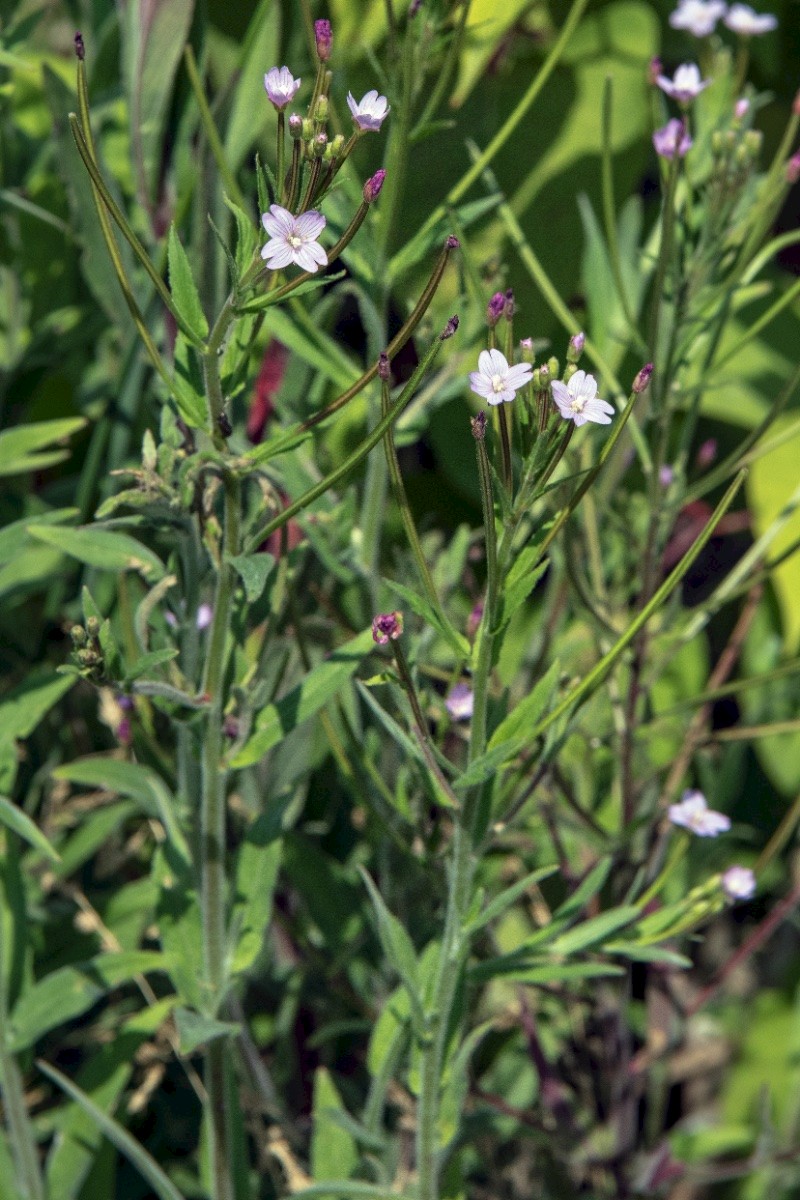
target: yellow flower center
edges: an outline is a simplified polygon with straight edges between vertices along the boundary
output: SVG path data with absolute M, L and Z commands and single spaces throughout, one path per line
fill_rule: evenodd
M 496 373 L 491 379 L 492 389 L 495 394 L 498 394 L 505 390 L 505 385 L 503 377 Z

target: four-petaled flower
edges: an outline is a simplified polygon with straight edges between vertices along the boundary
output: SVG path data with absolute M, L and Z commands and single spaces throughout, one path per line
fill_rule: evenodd
M 678 8 L 669 16 L 669 23 L 674 28 L 687 30 L 697 37 L 704 37 L 713 33 L 717 22 L 725 13 L 726 5 L 722 0 L 679 0 Z
M 566 384 L 558 380 L 554 380 L 551 385 L 553 398 L 562 417 L 574 421 L 577 428 L 588 422 L 603 424 L 609 424 L 615 411 L 612 405 L 597 396 L 597 382 L 594 377 L 583 370 L 577 370 Z
M 663 158 L 671 160 L 676 156 L 683 157 L 692 146 L 692 139 L 688 133 L 684 122 L 676 118 L 671 118 L 666 125 L 653 133 L 653 144 L 658 155 Z
M 367 92 L 358 103 L 349 91 L 347 101 L 355 124 L 363 131 L 378 131 L 390 110 L 386 98 L 373 89 Z
M 469 377 L 471 390 L 486 399 L 490 405 L 496 405 L 513 400 L 517 391 L 532 380 L 532 366 L 527 363 L 510 366 L 504 355 L 496 349 L 482 351 L 479 355 L 479 370 L 470 373 Z
M 319 266 L 327 265 L 327 254 L 317 241 L 326 223 L 325 217 L 314 209 L 297 216 L 276 204 L 272 204 L 269 213 L 262 214 L 262 222 L 270 238 L 261 251 L 261 255 L 271 270 L 278 270 L 293 263 L 312 273 L 316 272 Z
M 294 79 L 287 66 L 271 68 L 264 76 L 264 84 L 267 96 L 276 109 L 281 110 L 287 106 L 293 99 L 301 84 L 301 78 Z
M 756 892 L 756 879 L 753 870 L 737 865 L 728 868 L 721 877 L 721 885 L 726 898 L 732 901 L 741 900 L 750 900 Z
M 452 720 L 468 720 L 472 718 L 474 705 L 474 695 L 472 690 L 466 682 L 458 682 L 450 690 L 445 701 L 445 706 Z
M 683 64 L 678 67 L 672 80 L 663 75 L 658 75 L 656 81 L 661 90 L 681 104 L 688 104 L 698 96 L 713 80 L 702 80 L 699 68 L 695 64 Z
M 731 828 L 731 820 L 725 815 L 709 808 L 703 793 L 697 790 L 686 790 L 679 804 L 670 805 L 668 812 L 669 819 L 672 824 L 687 829 L 699 837 L 715 837 Z
M 757 14 L 749 5 L 738 3 L 731 6 L 724 18 L 725 25 L 732 31 L 742 37 L 757 36 L 774 30 L 778 23 L 777 18 L 771 14 Z

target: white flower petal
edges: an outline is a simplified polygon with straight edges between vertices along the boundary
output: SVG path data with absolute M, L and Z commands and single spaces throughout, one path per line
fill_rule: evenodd
M 493 395 L 491 381 L 489 377 L 481 371 L 470 372 L 469 378 L 471 390 L 482 397 L 487 398 Z
M 518 390 L 532 380 L 532 366 L 526 363 L 514 365 L 508 368 L 506 375 L 506 380 L 511 388 Z
M 295 254 L 291 247 L 284 241 L 279 239 L 273 239 L 263 247 L 261 254 L 271 269 L 280 269 L 296 261 Z
M 316 240 L 319 236 L 326 225 L 326 218 L 320 213 L 315 210 L 310 210 L 297 217 L 295 221 L 295 232 L 305 240 Z
M 482 370 L 486 369 L 481 361 L 485 355 L 488 362 L 488 368 L 487 373 L 491 375 L 506 375 L 509 369 L 509 365 L 504 355 L 498 350 L 494 348 L 482 353 L 479 357 L 479 364 Z

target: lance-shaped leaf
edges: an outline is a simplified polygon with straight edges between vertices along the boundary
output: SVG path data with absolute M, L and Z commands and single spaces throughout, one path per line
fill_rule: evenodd
M 208 324 L 201 302 L 188 257 L 180 241 L 173 223 L 170 227 L 168 241 L 168 264 L 170 288 L 175 305 L 187 324 L 201 341 L 208 333 Z
M 31 536 L 54 547 L 88 565 L 114 572 L 126 570 L 137 570 L 149 582 L 154 582 L 165 574 L 164 565 L 156 554 L 128 535 L 115 531 L 100 529 L 90 526 L 74 528 L 54 528 L 42 525 L 31 525 L 28 530 Z
M 0 476 L 7 476 L 35 470 L 42 470 L 69 457 L 69 448 L 45 450 L 55 443 L 63 444 L 71 435 L 85 426 L 86 422 L 83 417 L 49 420 L 0 431 Z

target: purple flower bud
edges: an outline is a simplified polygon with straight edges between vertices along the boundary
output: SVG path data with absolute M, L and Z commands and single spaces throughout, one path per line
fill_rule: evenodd
M 74 48 L 76 56 L 79 61 L 84 61 L 85 55 L 85 47 L 83 38 L 81 33 L 77 31 L 74 36 Z
M 224 736 L 230 739 L 234 739 L 239 736 L 240 728 L 240 723 L 238 718 L 232 714 L 225 715 L 223 723 L 223 732 Z
M 636 394 L 640 394 L 645 391 L 648 386 L 654 367 L 653 363 L 647 363 L 637 374 L 632 385 L 632 391 Z
M 572 336 L 570 340 L 567 352 L 567 362 L 574 364 L 578 362 L 583 352 L 585 344 L 585 334 L 581 331 Z
M 289 134 L 292 139 L 297 140 L 302 137 L 303 129 L 303 119 L 301 115 L 294 113 L 289 116 L 288 124 Z
M 791 184 L 796 183 L 800 177 L 800 151 L 791 157 L 787 162 L 785 171 L 787 181 Z
M 385 169 L 380 169 L 364 184 L 363 193 L 364 202 L 368 205 L 373 203 L 378 197 L 383 186 L 386 175 Z
M 534 350 L 533 339 L 529 337 L 520 340 L 520 346 L 521 356 L 523 361 L 532 364 L 534 361 Z
M 117 726 L 115 732 L 118 742 L 123 745 L 127 745 L 131 742 L 132 728 L 129 718 L 123 718 Z
M 494 328 L 497 324 L 503 314 L 506 303 L 506 295 L 501 292 L 496 292 L 491 298 L 487 306 L 487 323 L 490 328 Z
M 448 250 L 452 250 L 460 248 L 460 242 L 458 238 L 454 235 L 449 235 L 446 240 L 445 246 Z
M 326 62 L 330 59 L 332 50 L 332 33 L 330 21 L 325 19 L 315 20 L 315 39 L 317 55 L 320 62 Z
M 674 470 L 670 465 L 666 464 L 660 467 L 659 472 L 659 481 L 664 488 L 669 487 L 673 481 L 674 477 Z
M 748 113 L 750 106 L 750 101 L 746 98 L 741 98 L 736 101 L 734 108 L 734 115 L 737 120 L 742 120 Z
M 379 645 L 385 645 L 391 640 L 397 640 L 403 632 L 403 615 L 399 610 L 388 613 L 376 615 L 372 622 L 372 634 L 374 642 Z
M 448 322 L 439 339 L 443 341 L 447 340 L 453 336 L 459 327 L 459 319 L 458 315 L 453 315 Z
M 382 351 L 379 357 L 377 370 L 378 376 L 382 381 L 388 381 L 391 373 L 390 362 L 388 354 L 384 351 Z

